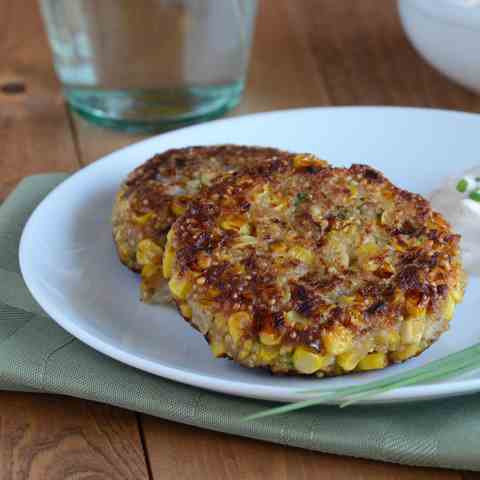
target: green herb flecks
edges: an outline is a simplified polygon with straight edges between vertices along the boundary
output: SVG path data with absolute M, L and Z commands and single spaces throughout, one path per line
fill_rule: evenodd
M 468 183 L 466 179 L 462 179 L 457 183 L 456 188 L 456 190 L 461 193 L 465 193 L 468 187 Z
M 469 194 L 469 198 L 477 202 L 480 202 L 480 189 L 477 189 Z
M 351 211 L 347 208 L 339 208 L 335 215 L 336 220 L 345 221 L 349 219 L 351 215 Z
M 301 204 L 306 201 L 310 198 L 309 194 L 304 192 L 301 192 L 296 195 L 294 203 L 294 206 L 297 207 Z

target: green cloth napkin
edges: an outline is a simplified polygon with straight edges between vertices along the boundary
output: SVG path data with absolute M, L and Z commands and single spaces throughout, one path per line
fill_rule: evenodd
M 7 390 L 49 392 L 98 401 L 200 427 L 318 451 L 412 465 L 474 470 L 480 470 L 480 395 L 461 397 L 411 404 L 375 406 L 353 406 L 345 409 L 329 406 L 324 406 L 252 422 L 242 422 L 242 417 L 272 406 L 272 403 L 246 399 L 215 393 L 166 380 L 124 365 L 101 354 L 72 337 L 44 313 L 28 292 L 20 274 L 18 260 L 18 244 L 24 224 L 35 207 L 66 175 L 54 174 L 30 177 L 24 180 L 0 208 L 0 388 Z

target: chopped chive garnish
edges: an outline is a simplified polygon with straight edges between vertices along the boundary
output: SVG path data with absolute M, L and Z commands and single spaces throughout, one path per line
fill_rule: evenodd
M 345 208 L 341 208 L 340 210 L 339 208 L 337 215 L 336 213 L 336 218 L 343 221 L 348 219 L 350 214 L 349 210 Z
M 466 192 L 468 185 L 468 183 L 466 179 L 462 179 L 457 183 L 456 187 L 457 191 L 458 191 L 462 193 Z
M 422 366 L 403 373 L 391 375 L 383 379 L 347 387 L 339 388 L 332 390 L 304 390 L 303 393 L 317 394 L 315 397 L 261 411 L 244 418 L 243 420 L 247 421 L 290 412 L 321 404 L 325 401 L 339 403 L 341 408 L 381 393 L 391 391 L 397 388 L 410 385 L 418 385 L 424 382 L 442 380 L 480 369 L 480 343 L 473 346 Z
M 298 193 L 295 199 L 294 205 L 297 207 L 303 202 L 306 201 L 309 197 L 309 195 L 308 194 L 304 192 L 299 192 L 301 193 Z
M 480 202 L 480 190 L 476 190 L 472 192 L 471 192 L 469 196 L 470 198 L 471 199 L 477 202 Z

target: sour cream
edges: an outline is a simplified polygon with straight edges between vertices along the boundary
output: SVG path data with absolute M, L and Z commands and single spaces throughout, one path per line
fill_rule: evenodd
M 457 5 L 461 7 L 465 7 L 469 8 L 480 7 L 480 0 L 449 0 L 450 3 Z
M 480 275 L 480 167 L 475 167 L 456 177 L 451 177 L 446 179 L 442 186 L 431 194 L 430 199 L 433 209 L 442 214 L 451 225 L 454 231 L 462 236 L 461 245 L 464 266 L 466 271 L 475 275 Z M 478 191 L 478 195 L 474 194 Z

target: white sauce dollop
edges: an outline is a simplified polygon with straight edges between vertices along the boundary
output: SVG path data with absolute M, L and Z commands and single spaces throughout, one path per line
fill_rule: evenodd
M 480 6 L 480 0 L 449 0 L 449 3 L 451 3 L 461 7 L 473 8 L 478 7 Z
M 462 175 L 448 178 L 443 185 L 432 193 L 430 199 L 433 209 L 441 213 L 452 226 L 454 231 L 462 236 L 461 245 L 464 266 L 467 272 L 480 276 L 480 203 L 469 198 L 469 194 L 478 187 L 480 189 L 480 183 L 474 179 L 480 177 L 480 167 L 476 167 L 467 171 Z M 467 189 L 464 193 L 457 191 L 457 184 L 463 177 L 467 182 Z

